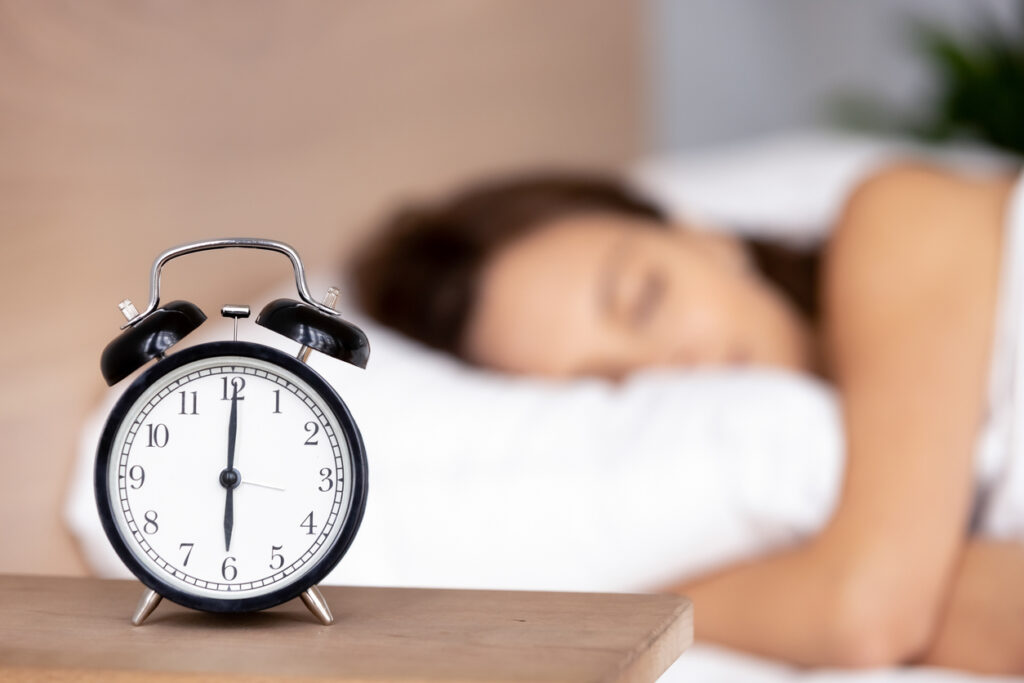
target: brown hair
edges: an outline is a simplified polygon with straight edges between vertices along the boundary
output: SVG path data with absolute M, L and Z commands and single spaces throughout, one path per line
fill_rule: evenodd
M 488 181 L 470 187 L 435 205 L 406 207 L 390 217 L 356 255 L 351 268 L 358 300 L 364 311 L 382 323 L 428 345 L 464 358 L 462 346 L 465 331 L 474 307 L 481 274 L 490 259 L 508 244 L 555 220 L 583 213 L 610 213 L 645 219 L 656 225 L 670 227 L 670 219 L 662 209 L 615 177 L 578 173 L 540 173 Z M 748 240 L 754 260 L 764 275 L 792 298 L 798 309 L 813 319 L 817 313 L 817 255 L 755 240 Z

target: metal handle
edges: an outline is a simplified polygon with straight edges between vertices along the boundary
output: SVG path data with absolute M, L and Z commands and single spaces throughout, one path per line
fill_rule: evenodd
M 203 251 L 230 248 L 242 248 L 259 249 L 278 252 L 287 256 L 291 261 L 294 271 L 297 290 L 302 301 L 329 315 L 338 315 L 337 311 L 314 300 L 309 291 L 302 262 L 294 248 L 284 242 L 255 238 L 224 238 L 199 241 L 168 248 L 155 259 L 150 273 L 150 297 L 146 309 L 126 322 L 120 329 L 124 329 L 137 323 L 157 308 L 160 298 L 160 278 L 162 267 L 171 260 L 187 254 Z

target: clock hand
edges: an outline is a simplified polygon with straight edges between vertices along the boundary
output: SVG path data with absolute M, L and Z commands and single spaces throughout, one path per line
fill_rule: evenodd
M 225 544 L 225 548 L 226 552 L 230 550 L 230 544 L 233 527 L 233 493 L 234 487 L 229 487 L 226 492 L 226 498 L 224 520 Z
M 233 518 L 233 491 L 240 481 L 240 476 L 234 468 L 234 461 L 237 427 L 237 411 L 238 391 L 236 386 L 232 395 L 228 429 L 227 466 L 220 476 L 220 482 L 226 489 L 225 511 L 224 516 L 225 550 L 229 552 L 234 519 Z
M 285 491 L 284 488 L 271 485 L 259 482 L 247 480 L 242 480 L 240 483 L 278 491 Z

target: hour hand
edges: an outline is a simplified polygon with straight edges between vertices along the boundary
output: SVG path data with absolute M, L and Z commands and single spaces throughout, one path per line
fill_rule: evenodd
M 229 487 L 226 492 L 226 499 L 224 519 L 225 547 L 226 552 L 230 551 L 230 545 L 233 528 L 233 493 L 234 487 Z

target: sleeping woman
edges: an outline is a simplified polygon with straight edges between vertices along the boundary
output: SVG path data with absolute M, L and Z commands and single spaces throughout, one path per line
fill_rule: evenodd
M 395 329 L 473 364 L 515 373 L 562 378 L 597 376 L 616 378 L 651 367 L 750 365 L 773 366 L 820 375 L 835 385 L 841 397 L 847 440 L 847 468 L 837 510 L 819 535 L 797 547 L 664 589 L 686 593 L 696 604 L 699 638 L 804 665 L 871 666 L 916 661 L 986 671 L 1024 671 L 1024 544 L 974 538 L 968 532 L 974 493 L 972 462 L 976 440 L 988 414 L 988 381 L 997 317 L 1007 215 L 1015 192 L 1013 177 L 967 177 L 909 163 L 882 168 L 857 186 L 821 251 L 803 253 L 671 221 L 658 207 L 613 179 L 580 175 L 537 175 L 487 182 L 429 206 L 400 211 L 361 252 L 353 265 L 361 304 L 369 314 Z

